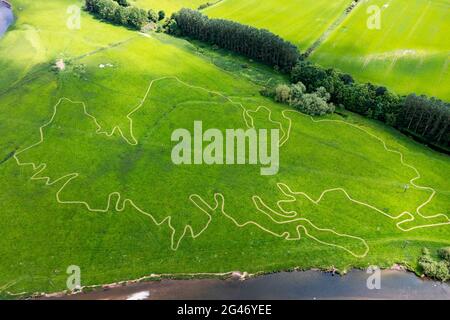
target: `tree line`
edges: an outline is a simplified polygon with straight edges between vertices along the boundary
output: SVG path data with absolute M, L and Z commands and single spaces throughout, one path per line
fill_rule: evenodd
M 302 82 L 306 87 L 308 92 L 313 92 L 323 86 L 331 95 L 330 101 L 336 105 L 344 107 L 348 110 L 385 123 L 413 136 L 422 142 L 441 147 L 448 153 L 450 149 L 450 104 L 439 99 L 422 95 L 410 94 L 406 96 L 400 96 L 390 91 L 386 88 L 369 83 L 357 83 L 350 75 L 342 73 L 332 68 L 327 69 L 308 61 L 299 61 L 291 71 L 291 83 Z
M 401 131 L 413 136 L 418 140 L 437 148 L 441 151 L 450 153 L 450 104 L 439 99 L 422 95 L 411 94 L 407 96 L 400 96 L 383 87 L 369 83 L 358 83 L 349 75 L 332 68 L 324 68 L 314 63 L 302 59 L 300 52 L 293 44 L 266 30 L 244 25 L 239 23 L 221 19 L 210 19 L 197 11 L 189 9 L 182 9 L 165 22 L 164 26 L 170 35 L 185 36 L 217 46 L 265 63 L 290 75 L 292 85 L 279 88 L 265 88 L 262 93 L 289 104 L 303 112 L 314 115 L 319 115 L 333 112 L 336 105 L 369 118 L 376 119 L 396 128 Z M 149 22 L 164 19 L 165 15 L 163 11 L 157 13 L 153 10 L 146 11 L 132 6 L 125 0 L 86 0 L 85 9 L 107 21 L 139 29 Z M 305 91 L 297 90 L 304 85 Z M 282 96 L 286 96 L 287 101 L 282 101 Z
M 165 14 L 162 10 L 157 13 L 151 9 L 147 11 L 130 5 L 127 0 L 85 0 L 85 10 L 90 12 L 100 18 L 113 23 L 130 27 L 139 30 L 144 26 L 150 22 L 156 22 L 165 18 Z
M 221 19 L 210 19 L 206 16 L 195 10 L 187 9 L 182 9 L 178 12 L 173 14 L 171 23 L 169 23 L 168 32 L 175 35 L 184 36 L 205 42 L 223 48 L 259 61 L 284 71 L 289 72 L 300 57 L 300 53 L 294 45 L 284 40 L 278 36 L 264 29 L 259 29 L 239 23 Z
M 300 111 L 313 115 L 318 115 L 333 112 L 336 105 L 369 118 L 381 121 L 403 132 L 413 136 L 418 140 L 445 152 L 450 153 L 450 104 L 436 98 L 413 94 L 406 96 L 400 96 L 383 87 L 369 83 L 357 83 L 351 75 L 343 73 L 333 68 L 324 68 L 309 61 L 304 60 L 296 47 L 288 42 L 266 30 L 243 25 L 239 23 L 221 19 L 210 19 L 197 11 L 189 9 L 180 9 L 166 24 L 167 32 L 174 35 L 184 36 L 205 42 L 237 53 L 262 62 L 291 75 L 291 85 L 277 88 L 265 88 L 261 93 L 272 97 L 282 102 L 288 103 Z M 302 86 L 307 89 L 300 95 L 297 89 Z

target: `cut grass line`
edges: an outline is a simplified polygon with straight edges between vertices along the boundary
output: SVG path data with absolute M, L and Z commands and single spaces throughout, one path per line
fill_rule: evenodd
M 401 224 L 415 220 L 413 215 L 406 211 L 397 216 L 393 216 L 369 204 L 353 199 L 344 188 L 326 189 L 316 201 L 305 193 L 292 191 L 286 184 L 278 183 L 278 188 L 291 200 L 280 200 L 277 204 L 282 213 L 277 212 L 267 207 L 257 195 L 252 197 L 256 209 L 265 214 L 276 224 L 285 224 L 301 222 L 306 222 L 316 230 L 330 232 L 340 237 L 348 237 L 361 241 L 366 248 L 364 254 L 358 254 L 342 246 L 322 241 L 311 235 L 303 225 L 296 225 L 297 237 L 291 237 L 288 232 L 278 233 L 264 227 L 254 221 L 248 221 L 244 223 L 240 223 L 224 211 L 225 200 L 221 193 L 214 194 L 215 206 L 211 207 L 199 194 L 191 194 L 188 199 L 208 216 L 208 221 L 201 230 L 195 232 L 191 225 L 186 225 L 180 238 L 175 242 L 176 231 L 171 222 L 172 216 L 168 216 L 158 222 L 153 215 L 137 206 L 132 200 L 127 198 L 121 201 L 121 195 L 118 191 L 109 194 L 106 207 L 102 209 L 91 207 L 86 201 L 66 201 L 61 199 L 60 194 L 70 182 L 78 177 L 80 173 L 71 173 L 52 181 L 50 177 L 40 176 L 47 166 L 46 162 L 39 165 L 32 162 L 23 164 L 19 159 L 20 154 L 41 144 L 44 140 L 44 134 L 43 129 L 53 122 L 60 104 L 64 101 L 82 105 L 84 114 L 93 120 L 97 127 L 96 133 L 110 137 L 117 131 L 124 140 L 131 145 L 137 145 L 138 141 L 133 134 L 133 122 L 132 115 L 142 107 L 150 94 L 154 82 L 170 79 L 175 80 L 191 89 L 195 89 L 219 96 L 242 109 L 242 115 L 247 128 L 254 128 L 254 120 L 251 114 L 263 109 L 269 112 L 269 121 L 279 126 L 283 133 L 280 139 L 280 146 L 284 145 L 289 139 L 292 126 L 292 119 L 285 114 L 292 112 L 306 116 L 295 110 L 282 110 L 282 116 L 289 122 L 288 129 L 284 130 L 282 124 L 272 119 L 272 111 L 264 106 L 260 106 L 255 110 L 246 109 L 242 103 L 236 102 L 219 92 L 206 89 L 202 87 L 191 85 L 174 76 L 168 76 L 152 80 L 149 85 L 140 103 L 126 116 L 129 121 L 129 129 L 131 140 L 126 138 L 120 126 L 115 126 L 110 132 L 104 131 L 94 116 L 88 113 L 86 104 L 82 102 L 76 102 L 64 97 L 55 104 L 51 119 L 40 128 L 40 137 L 39 141 L 22 150 L 16 152 L 13 156 L 19 166 L 31 166 L 35 172 L 30 179 L 35 180 L 44 180 L 47 186 L 66 180 L 56 194 L 56 201 L 61 204 L 80 204 L 85 206 L 88 211 L 104 213 L 109 211 L 112 206 L 118 212 L 123 212 L 128 204 L 142 214 L 148 216 L 158 227 L 166 223 L 172 232 L 171 239 L 171 250 L 177 250 L 183 238 L 189 233 L 193 239 L 199 237 L 208 227 L 212 220 L 212 212 L 220 208 L 222 214 L 232 221 L 237 227 L 244 227 L 248 225 L 254 225 L 273 236 L 282 237 L 286 240 L 300 240 L 301 236 L 299 229 L 303 230 L 308 237 L 322 244 L 335 247 L 344 250 L 354 256 L 360 258 L 364 257 L 369 253 L 369 248 L 365 240 L 355 236 L 338 233 L 331 229 L 323 229 L 316 226 L 306 218 L 297 218 L 285 221 L 277 221 L 268 211 L 284 218 L 295 218 L 294 212 L 285 212 L 281 206 L 283 202 L 295 201 L 294 195 L 302 195 L 317 205 L 326 193 L 339 191 L 344 193 L 350 201 L 374 210 L 392 219 L 396 220 L 407 214 L 409 219 L 400 221 L 395 225 L 402 231 L 409 231 L 420 228 L 432 227 L 450 224 L 450 219 L 443 213 L 430 216 L 423 216 L 419 210 L 431 202 L 437 191 L 430 187 L 421 186 L 415 183 L 421 176 L 417 169 L 411 165 L 405 163 L 403 153 L 390 149 L 382 139 L 360 126 L 346 122 L 342 120 L 322 119 L 317 120 L 307 115 L 314 122 L 333 122 L 348 125 L 364 132 L 381 143 L 386 151 L 400 155 L 400 164 L 413 170 L 417 174 L 409 181 L 415 188 L 432 192 L 430 197 L 416 209 L 417 214 L 426 219 L 445 217 L 448 222 L 406 228 L 402 228 Z M 112 205 L 113 197 L 117 198 L 114 206 Z M 262 204 L 262 208 L 258 203 Z
M 313 224 L 309 219 L 301 218 L 289 221 L 276 221 L 271 215 L 259 208 L 254 195 L 253 199 L 256 209 L 268 216 L 274 223 L 279 225 L 302 222 L 305 222 L 309 224 L 315 229 L 319 231 L 331 232 L 332 233 L 339 237 L 345 237 L 359 240 L 363 243 L 365 250 L 363 254 L 357 254 L 343 246 L 323 241 L 311 235 L 308 231 L 306 227 L 300 224 L 296 226 L 297 237 L 292 237 L 288 231 L 277 233 L 265 227 L 254 221 L 247 221 L 243 223 L 240 223 L 234 218 L 225 212 L 225 200 L 223 194 L 219 193 L 215 193 L 214 196 L 215 206 L 213 207 L 209 206 L 203 198 L 197 194 L 190 195 L 190 200 L 201 210 L 206 214 L 211 217 L 213 212 L 220 208 L 222 214 L 232 221 L 236 226 L 242 228 L 249 225 L 253 225 L 275 237 L 283 238 L 289 241 L 296 241 L 301 240 L 301 234 L 299 230 L 301 228 L 309 238 L 310 238 L 321 244 L 341 249 L 358 258 L 363 258 L 369 253 L 369 247 L 364 239 L 355 236 L 339 233 L 331 229 L 320 228 Z
M 94 50 L 72 58 L 69 58 L 70 61 L 76 61 L 102 52 L 111 49 L 118 47 L 131 41 L 138 38 L 139 36 L 135 35 L 137 36 L 130 37 L 117 42 L 111 43 L 105 46 L 98 48 Z
M 284 118 L 288 119 L 289 125 L 288 134 L 290 131 L 292 126 L 292 122 L 291 118 L 287 117 L 285 113 L 291 112 L 305 116 L 310 118 L 310 120 L 316 123 L 325 122 L 333 122 L 350 126 L 363 132 L 381 143 L 384 149 L 388 152 L 396 154 L 399 156 L 401 165 L 413 170 L 417 174 L 408 182 L 417 189 L 429 191 L 431 193 L 427 200 L 421 204 L 416 208 L 416 212 L 421 218 L 428 219 L 443 217 L 448 221 L 444 223 L 433 224 L 404 229 L 399 226 L 403 223 L 414 220 L 414 217 L 410 212 L 406 211 L 394 218 L 396 219 L 405 214 L 410 215 L 410 219 L 404 221 L 397 224 L 398 228 L 403 231 L 410 231 L 418 228 L 422 228 L 432 226 L 446 225 L 450 224 L 450 219 L 445 213 L 440 213 L 430 216 L 426 216 L 421 213 L 420 210 L 432 201 L 436 193 L 435 189 L 431 187 L 422 186 L 414 182 L 421 178 L 420 172 L 413 166 L 405 162 L 403 153 L 399 151 L 388 148 L 388 147 L 385 141 L 368 130 L 358 125 L 341 120 L 325 119 L 321 119 L 317 120 L 310 116 L 306 115 L 294 110 L 284 110 L 282 113 Z M 359 204 L 362 204 L 372 208 L 389 217 L 393 218 L 394 217 L 385 212 L 360 201 Z M 347 192 L 342 189 L 345 193 Z
M 190 85 L 173 76 L 168 76 L 152 80 L 149 85 L 140 103 L 126 116 L 129 121 L 129 128 L 131 137 L 131 141 L 125 136 L 120 126 L 116 126 L 109 132 L 103 130 L 96 117 L 88 113 L 86 104 L 83 102 L 76 101 L 63 97 L 53 107 L 53 115 L 49 121 L 39 128 L 40 136 L 39 141 L 32 145 L 15 153 L 13 156 L 19 166 L 31 166 L 35 172 L 30 180 L 44 180 L 46 185 L 50 186 L 65 180 L 61 188 L 57 191 L 56 196 L 57 202 L 61 204 L 80 204 L 85 206 L 89 211 L 103 213 L 110 211 L 112 198 L 117 197 L 116 203 L 114 207 L 116 211 L 120 212 L 125 210 L 127 202 L 139 212 L 151 218 L 154 223 L 159 227 L 166 222 L 172 231 L 171 242 L 171 246 L 172 250 L 177 250 L 180 243 L 188 231 L 194 239 L 204 232 L 211 222 L 211 215 L 205 227 L 196 234 L 190 225 L 186 226 L 176 245 L 174 239 L 176 232 L 171 223 L 171 215 L 158 222 L 150 213 L 146 212 L 140 208 L 130 199 L 124 199 L 120 207 L 121 197 L 120 192 L 114 192 L 109 194 L 106 208 L 103 209 L 93 208 L 85 201 L 66 201 L 61 199 L 60 194 L 71 181 L 79 177 L 79 173 L 71 173 L 52 181 L 50 177 L 40 177 L 40 175 L 47 167 L 46 162 L 39 165 L 32 162 L 26 163 L 20 162 L 18 155 L 41 144 L 44 140 L 44 134 L 43 129 L 53 122 L 59 106 L 64 100 L 74 104 L 81 104 L 85 115 L 92 119 L 97 127 L 96 134 L 105 135 L 110 138 L 117 131 L 120 135 L 128 144 L 133 146 L 139 144 L 133 133 L 133 122 L 132 115 L 140 109 L 148 98 L 152 87 L 155 82 L 168 79 L 172 79 L 177 81 L 190 88 L 202 90 L 208 93 L 217 95 L 242 108 L 243 112 L 242 114 L 247 127 L 251 128 L 253 125 L 253 119 L 249 116 L 248 111 L 241 103 L 234 102 L 229 98 L 219 92 L 209 90 L 201 87 Z M 261 106 L 257 110 L 251 112 L 257 112 L 260 108 L 264 108 L 269 111 L 269 118 L 271 114 L 271 110 L 266 107 Z M 275 123 L 281 126 L 280 122 Z

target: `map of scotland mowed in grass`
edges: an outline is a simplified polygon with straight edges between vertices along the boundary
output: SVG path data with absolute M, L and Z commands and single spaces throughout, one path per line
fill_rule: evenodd
M 14 299 L 55 293 L 70 294 L 121 281 L 194 278 L 226 278 L 237 273 L 246 277 L 292 269 L 318 269 L 344 273 L 354 268 L 400 268 L 443 281 L 450 279 L 450 158 L 450 99 L 448 20 L 450 2 L 437 0 L 295 1 L 267 1 L 237 0 L 207 1 L 13 0 L 0 4 L 14 19 L 0 39 L 0 229 L 0 299 Z M 174 152 L 184 161 L 173 161 Z

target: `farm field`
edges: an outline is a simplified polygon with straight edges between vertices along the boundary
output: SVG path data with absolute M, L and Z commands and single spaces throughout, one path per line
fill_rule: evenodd
M 367 0 L 359 2 L 355 9 L 329 34 L 313 53 L 310 59 L 324 66 L 337 68 L 352 75 L 358 80 L 364 82 L 369 81 L 380 85 L 384 85 L 401 94 L 407 94 L 413 92 L 435 96 L 445 100 L 450 100 L 450 80 L 449 63 L 450 43 L 445 37 L 450 31 L 448 19 L 450 5 L 449 1 L 433 0 Z M 204 13 L 212 17 L 228 19 L 270 30 L 295 44 L 302 50 L 306 50 L 344 13 L 344 9 L 350 5 L 351 1 L 311 1 L 307 0 L 293 1 L 267 1 L 261 2 L 250 0 L 226 0 L 204 11 Z M 369 29 L 366 24 L 369 17 L 368 8 L 375 5 L 381 10 L 381 29 Z
M 68 0 L 49 0 L 38 4 L 32 0 L 16 0 L 14 4 L 17 22 L 0 40 L 0 176 L 0 192 L 0 297 L 65 290 L 68 266 L 78 265 L 82 272 L 82 284 L 86 286 L 139 278 L 151 274 L 187 277 L 226 273 L 231 271 L 266 272 L 296 268 L 336 268 L 343 270 L 375 264 L 386 268 L 400 262 L 417 271 L 417 258 L 424 246 L 433 250 L 450 244 L 450 162 L 448 156 L 435 152 L 376 122 L 351 114 L 311 118 L 260 96 L 261 83 L 269 81 L 283 82 L 284 78 L 267 67 L 163 34 L 143 34 L 96 20 L 83 11 L 80 30 L 66 28 Z M 205 128 L 279 128 L 281 133 L 280 166 L 277 176 L 262 176 L 257 166 L 175 166 L 171 160 L 171 133 L 178 128 L 190 128 L 201 119 Z M 62 70 L 53 67 L 59 58 L 66 65 Z
M 311 46 L 344 11 L 345 8 L 349 6 L 352 1 L 346 0 L 329 1 L 327 0 L 286 0 L 282 1 L 272 0 L 265 1 L 249 0 L 225 0 L 203 11 L 207 15 L 212 18 L 222 18 L 239 22 L 261 28 L 265 28 L 291 42 L 303 50 Z
M 450 44 L 446 36 L 450 31 L 450 24 L 448 18 L 450 11 L 450 2 L 435 0 L 395 0 L 390 1 L 382 0 L 370 0 L 362 3 L 353 11 L 343 23 L 313 54 L 311 59 L 324 66 L 333 66 L 351 74 L 361 81 L 369 81 L 387 86 L 400 93 L 406 94 L 413 92 L 435 96 L 450 101 L 450 75 L 449 66 Z M 366 25 L 367 17 L 367 8 L 372 5 L 377 5 L 381 10 L 381 29 L 369 30 Z

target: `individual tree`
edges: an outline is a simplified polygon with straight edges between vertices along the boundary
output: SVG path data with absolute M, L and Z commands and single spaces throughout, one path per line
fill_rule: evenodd
M 154 22 L 156 23 L 158 20 L 158 14 L 153 9 L 149 9 L 151 10 L 148 10 L 148 17 L 149 21 Z
M 291 97 L 290 95 L 291 105 L 292 103 L 292 102 L 300 100 L 302 97 L 306 92 L 306 88 L 304 84 L 301 82 L 297 82 L 299 83 L 293 84 L 291 85 L 290 89 Z
M 122 25 L 127 25 L 129 20 L 128 13 L 129 12 L 126 7 L 121 6 L 116 10 L 114 19 L 115 23 Z
M 288 85 L 282 84 L 281 84 L 277 86 L 275 90 L 275 99 L 277 102 L 286 103 L 290 102 L 291 98 L 291 89 Z
M 318 96 L 323 99 L 323 100 L 327 102 L 328 101 L 330 100 L 330 95 L 325 88 L 326 87 L 319 87 L 316 91 L 317 96 Z
M 166 15 L 165 12 L 166 11 L 160 10 L 158 13 L 158 21 L 160 21 L 164 19 Z
M 119 6 L 116 2 L 112 1 L 106 1 L 103 6 L 100 10 L 100 15 L 101 15 L 103 19 L 110 21 L 114 21 L 115 17 L 115 13 L 119 7 Z
M 308 61 L 299 61 L 294 67 L 291 72 L 291 82 L 296 83 L 300 81 L 304 83 L 308 91 L 312 91 L 316 90 L 319 86 L 324 86 L 323 82 L 327 79 L 327 75 L 326 70 Z
M 313 116 L 321 116 L 330 113 L 334 112 L 334 106 L 330 105 L 320 96 L 316 93 L 311 93 L 309 94 L 304 94 L 301 99 L 296 101 L 294 105 L 295 108 L 304 113 Z
M 132 8 L 129 10 L 128 21 L 129 25 L 137 29 L 140 29 L 149 21 L 147 12 L 145 10 L 134 7 L 130 7 Z
M 450 247 L 446 247 L 438 250 L 438 254 L 440 258 L 448 262 L 450 262 Z

